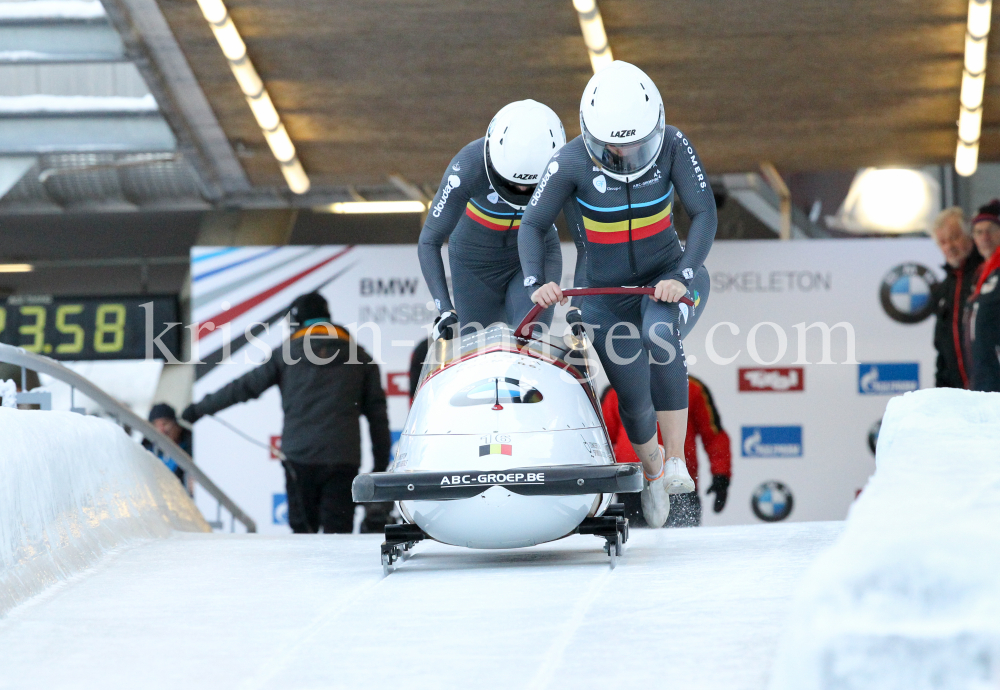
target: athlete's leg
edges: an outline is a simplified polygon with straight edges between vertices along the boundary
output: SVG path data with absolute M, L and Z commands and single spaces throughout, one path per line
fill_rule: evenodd
M 656 435 L 656 417 L 650 393 L 650 370 L 639 332 L 641 317 L 639 306 L 641 298 L 609 295 L 588 297 L 584 302 L 583 317 L 585 323 L 593 326 L 593 344 L 611 385 L 618 394 L 620 415 L 627 435 L 648 476 L 657 476 L 662 468 Z
M 691 282 L 686 296 L 696 303 L 694 307 L 688 309 L 687 319 L 681 318 L 679 325 L 680 339 L 684 340 L 694 327 L 704 311 L 710 292 L 710 276 L 704 265 L 699 268 Z
M 496 322 L 504 322 L 506 317 L 506 284 L 494 287 L 483 281 L 462 259 L 462 255 L 457 251 L 449 254 L 454 301 L 459 320 L 463 327 L 467 324 L 479 324 L 484 328 Z
M 655 302 L 648 299 L 643 303 L 643 344 L 648 353 L 650 368 L 651 394 L 664 445 L 668 466 L 667 470 L 670 493 L 685 493 L 694 490 L 693 481 L 687 473 L 684 457 L 684 445 L 687 429 L 688 386 L 686 365 L 678 322 L 681 317 L 681 305 L 674 303 Z

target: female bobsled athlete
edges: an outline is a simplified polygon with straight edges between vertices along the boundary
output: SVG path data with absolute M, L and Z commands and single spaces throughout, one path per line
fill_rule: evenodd
M 448 335 L 458 323 L 484 327 L 496 322 L 517 324 L 532 307 L 530 292 L 525 286 L 518 253 L 518 235 L 522 213 L 551 155 L 566 143 L 562 123 L 552 109 L 531 99 L 507 104 L 491 121 L 486 136 L 468 144 L 454 157 L 444 175 L 419 238 L 419 256 L 422 272 L 441 316 L 435 333 Z M 542 255 L 536 268 L 540 281 L 559 283 L 562 273 L 562 256 L 557 232 L 550 222 L 536 235 Z M 449 295 L 441 249 L 448 239 L 454 304 Z M 575 204 L 568 204 L 567 220 L 571 213 L 582 224 Z M 553 312 L 549 308 L 541 320 L 550 324 Z
M 541 286 L 532 293 L 532 301 L 545 306 L 565 301 L 558 284 L 543 277 L 544 234 L 560 208 L 570 199 L 579 202 L 586 243 L 586 278 L 590 286 L 603 287 L 630 285 L 655 286 L 654 297 L 610 295 L 586 297 L 583 302 L 583 321 L 594 329 L 594 344 L 611 384 L 618 394 L 620 415 L 628 437 L 643 464 L 647 482 L 641 496 L 644 515 L 651 527 L 663 526 L 669 512 L 669 494 L 695 490 L 684 461 L 688 387 L 686 365 L 678 326 L 691 317 L 686 306 L 677 304 L 685 294 L 699 301 L 689 290 L 693 280 L 708 277 L 702 266 L 714 240 L 717 222 L 714 197 L 705 172 L 690 141 L 674 127 L 665 125 L 662 99 L 655 85 L 643 71 L 628 63 L 617 61 L 591 78 L 581 101 L 581 135 L 552 156 L 522 218 L 519 246 L 526 286 Z M 671 221 L 675 189 L 692 219 L 686 249 L 682 249 Z M 664 439 L 666 460 L 656 441 L 657 420 Z

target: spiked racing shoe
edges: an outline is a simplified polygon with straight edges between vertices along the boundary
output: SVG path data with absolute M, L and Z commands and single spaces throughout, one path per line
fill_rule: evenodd
M 676 457 L 672 457 L 664 461 L 664 468 L 666 492 L 669 494 L 679 494 L 690 493 L 695 490 L 695 484 L 689 473 L 684 459 Z
M 644 487 L 641 493 L 641 504 L 643 515 L 649 527 L 659 528 L 664 525 L 669 515 L 670 509 L 669 497 L 666 487 L 665 463 L 658 476 L 651 479 L 644 474 Z

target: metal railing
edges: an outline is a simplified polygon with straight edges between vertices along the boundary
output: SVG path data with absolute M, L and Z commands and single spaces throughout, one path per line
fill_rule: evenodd
M 99 405 L 121 424 L 138 431 L 158 449 L 168 456 L 211 495 L 224 508 L 251 533 L 256 532 L 256 523 L 220 489 L 194 462 L 190 455 L 148 421 L 140 417 L 87 379 L 50 358 L 9 345 L 0 343 L 0 361 L 51 376 L 69 385 L 72 391 L 78 390 Z

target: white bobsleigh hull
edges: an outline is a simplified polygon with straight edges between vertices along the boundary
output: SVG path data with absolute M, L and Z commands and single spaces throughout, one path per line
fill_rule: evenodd
M 426 381 L 419 390 L 389 471 L 494 472 L 519 467 L 574 465 L 609 465 L 615 463 L 602 422 L 584 384 L 571 372 L 525 353 L 506 351 L 486 352 L 440 371 Z M 600 515 L 611 499 L 611 494 L 591 494 L 564 496 L 523 496 L 496 485 L 472 498 L 444 501 L 400 501 L 403 515 L 437 541 L 473 548 L 510 548 L 534 545 L 563 537 L 573 532 L 586 516 Z

